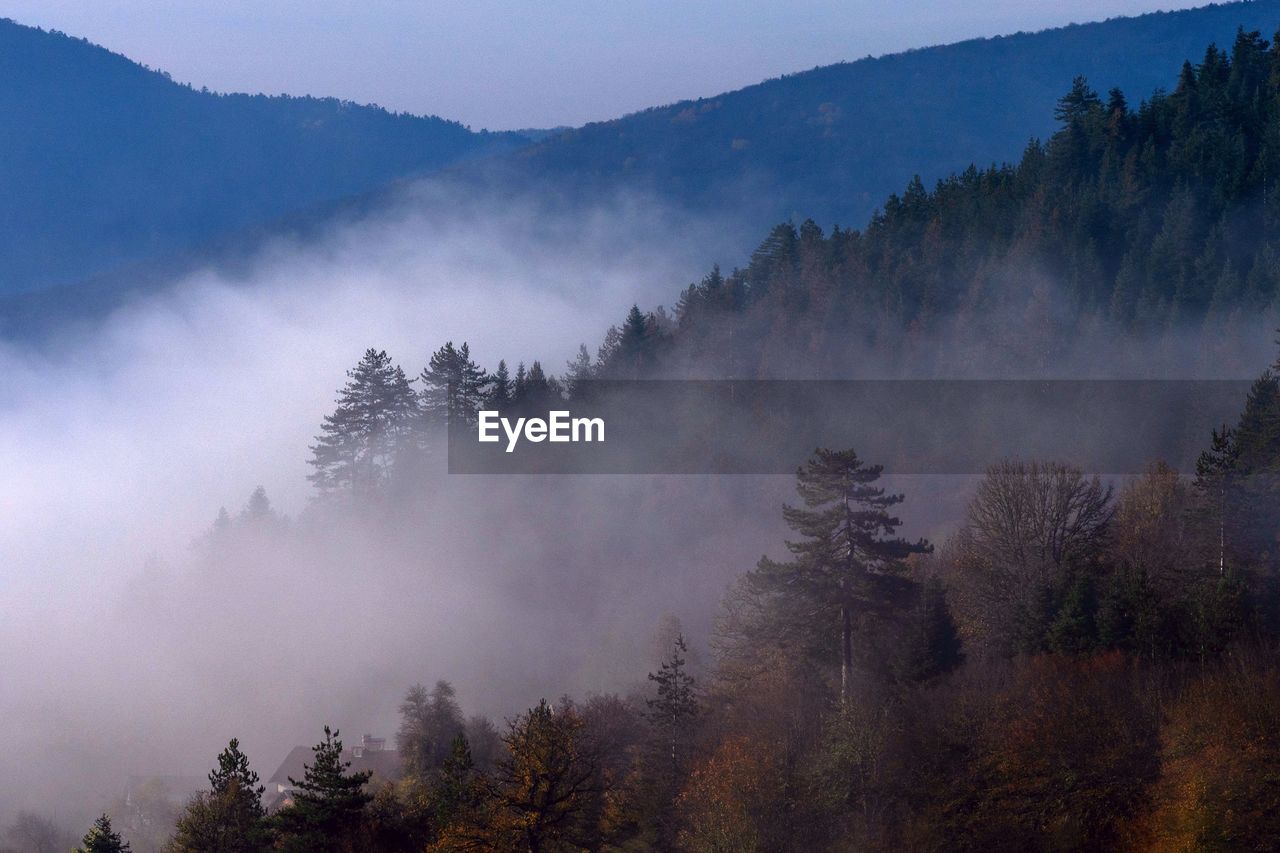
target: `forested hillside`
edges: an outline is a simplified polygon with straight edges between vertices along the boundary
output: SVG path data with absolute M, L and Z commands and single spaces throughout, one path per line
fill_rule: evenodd
M 207 791 L 163 819 L 176 823 L 167 850 L 569 851 L 1056 850 L 1266 849 L 1275 835 L 1280 712 L 1280 553 L 1276 550 L 1279 384 L 1267 370 L 1243 403 L 1238 425 L 1206 440 L 1194 479 L 1157 463 L 1119 489 L 1066 463 L 999 461 L 978 481 L 957 531 L 940 545 L 899 536 L 898 505 L 928 496 L 887 491 L 880 467 L 847 451 L 817 450 L 796 473 L 796 498 L 780 512 L 790 532 L 780 557 L 746 566 L 726 597 L 710 646 L 695 652 L 674 622 L 663 626 L 666 658 L 631 689 L 539 702 L 498 724 L 465 714 L 449 682 L 409 688 L 400 707 L 400 779 L 379 778 L 349 769 L 338 733 L 327 729 L 289 797 L 262 800 L 258 777 L 234 739 L 216 761 Z M 278 516 L 259 490 L 236 518 L 224 513 L 199 545 L 206 572 L 240 572 L 255 548 L 280 558 L 323 529 L 340 540 L 351 512 L 402 531 L 419 494 L 440 493 L 439 511 L 454 499 L 446 480 L 426 478 L 411 459 L 440 416 L 466 417 L 504 397 L 548 391 L 545 376 L 513 386 L 476 368 L 465 349 L 446 345 L 433 355 L 417 390 L 383 352 L 369 351 L 350 376 L 312 451 L 320 500 L 294 524 Z M 491 502 L 474 514 L 476 537 L 511 536 L 538 509 L 533 500 L 495 526 Z M 155 815 L 131 837 L 157 843 L 166 825 Z M 681 490 L 663 488 L 661 500 L 680 504 Z M 105 816 L 89 834 L 116 833 Z
M 967 169 L 926 187 L 918 177 L 888 199 L 865 228 L 824 232 L 812 222 L 777 225 L 743 268 L 723 276 L 717 269 L 682 293 L 671 318 L 653 314 L 645 324 L 631 323 L 630 338 L 643 339 L 644 358 L 673 372 L 698 371 L 739 375 L 842 375 L 867 352 L 909 354 L 915 341 L 937 341 L 939 333 L 963 330 L 966 342 L 985 347 L 984 367 L 1015 363 L 1024 371 L 1062 368 L 1062 352 L 1081 338 L 1123 340 L 1129 335 L 1154 335 L 1229 328 L 1233 321 L 1273 316 L 1280 305 L 1280 249 L 1276 234 L 1280 197 L 1274 188 L 1280 157 L 1280 47 L 1255 33 L 1240 32 L 1228 50 L 1209 47 L 1198 64 L 1184 63 L 1175 89 L 1133 103 L 1116 87 L 1101 95 L 1080 77 L 1056 104 L 1059 129 L 1045 142 L 1031 141 L 1016 165 Z M 902 362 L 927 372 L 966 371 L 965 353 L 949 350 Z M 631 361 L 615 367 L 606 357 L 605 373 L 629 375 Z M 990 360 L 1003 347 L 1009 356 L 1002 363 Z
M 1210 41 L 1228 45 L 1237 27 L 1271 34 L 1280 23 L 1280 2 L 1260 0 L 1123 18 L 1044 31 L 975 40 L 813 69 L 736 91 L 660 107 L 567 132 L 509 158 L 516 180 L 532 180 L 594 192 L 620 187 L 645 189 L 664 199 L 735 218 L 756 232 L 779 220 L 811 218 L 825 227 L 861 225 L 886 196 L 918 173 L 928 184 L 973 161 L 981 166 L 1017 158 L 1029 137 L 1047 135 L 1054 128 L 1053 101 L 1079 75 L 1138 97 L 1176 84 L 1178 63 L 1198 56 Z
M 191 88 L 83 40 L 2 20 L 0 24 L 0 109 L 5 116 L 0 142 L 0 296 L 83 279 L 127 262 L 150 258 L 208 241 L 238 229 L 264 225 L 289 212 L 378 187 L 398 178 L 429 172 L 462 159 L 510 149 L 526 142 L 520 135 L 475 133 L 455 122 L 400 114 L 331 99 L 218 94 Z
M 298 213 L 323 219 L 336 213 L 327 203 L 368 192 L 374 208 L 386 183 L 478 157 L 451 175 L 469 198 L 491 189 L 500 208 L 513 190 L 582 203 L 616 192 L 636 193 L 710 217 L 744 241 L 780 219 L 859 227 L 887 195 L 918 173 L 927 184 L 971 162 L 983 165 L 1017 158 L 1029 137 L 1047 135 L 1054 128 L 1053 101 L 1077 74 L 1138 96 L 1177 84 L 1177 63 L 1199 54 L 1210 39 L 1227 44 L 1238 26 L 1270 34 L 1280 22 L 1280 0 L 1255 0 L 960 43 L 814 69 L 731 92 L 552 133 L 526 152 L 521 134 L 475 134 L 451 121 L 400 115 L 328 99 L 222 95 L 193 90 L 83 41 L 6 22 L 0 28 L 0 106 L 11 119 L 0 133 L 0 178 L 7 190 L 0 204 L 0 296 L 61 284 L 84 284 L 82 288 L 0 302 L 6 333 L 20 332 L 78 303 L 96 315 L 117 304 L 118 290 L 157 289 L 195 264 L 219 262 L 218 240 L 232 235 L 235 259 L 251 251 L 277 218 Z
M 898 507 L 930 496 L 888 490 L 880 466 L 851 450 L 821 449 L 797 463 L 794 499 L 779 511 L 787 537 L 757 563 L 739 566 L 708 645 L 695 651 L 675 624 L 666 626 L 664 659 L 629 691 L 538 702 L 499 725 L 464 716 L 450 683 L 409 689 L 400 708 L 404 777 L 390 781 L 348 771 L 337 732 L 326 730 L 292 796 L 267 814 L 250 764 L 232 740 L 202 793 L 177 818 L 170 849 L 493 850 L 1071 850 L 1270 849 L 1279 830 L 1275 765 L 1280 759 L 1280 496 L 1279 366 L 1262 371 L 1230 426 L 1207 434 L 1194 476 L 1152 459 L 1145 473 L 1117 485 L 1060 460 L 992 460 L 949 537 L 935 544 L 904 534 Z M 1172 92 L 1132 109 L 1119 92 L 1099 97 L 1080 79 L 1058 103 L 1059 131 L 1013 166 L 953 176 L 931 192 L 915 181 L 861 232 L 779 226 L 744 269 L 686 289 L 673 317 L 632 309 L 592 359 L 585 349 L 559 378 L 534 361 L 484 370 L 466 345 L 445 344 L 409 373 L 372 348 L 350 372 L 310 451 L 317 501 L 292 525 L 258 491 L 236 519 L 224 512 L 198 546 L 207 569 L 235 573 L 255 547 L 277 557 L 358 517 L 420 554 L 411 532 L 459 502 L 432 469 L 434 445 L 446 418 L 473 419 L 481 406 L 526 412 L 576 399 L 588 377 L 646 377 L 698 366 L 710 374 L 769 372 L 774 354 L 837 363 L 869 315 L 893 348 L 895 336 L 930 335 L 944 316 L 974 317 L 1024 283 L 1008 268 L 1051 267 L 1068 309 L 1030 330 L 1046 349 L 1090 317 L 1123 335 L 1148 325 L 1202 324 L 1220 312 L 1268 310 L 1275 298 L 1277 273 L 1267 228 L 1280 92 L 1280 49 L 1247 32 L 1226 53 L 1211 47 Z M 631 504 L 602 556 L 586 548 L 593 569 L 618 567 L 637 533 L 647 561 L 693 545 L 704 523 L 679 486 L 659 487 L 655 504 L 695 518 L 678 536 L 647 537 Z M 540 511 L 575 518 L 526 481 L 514 488 L 518 514 L 480 503 L 468 530 L 477 540 L 504 540 Z M 757 518 L 725 511 L 704 522 L 736 536 Z M 574 541 L 555 555 L 572 562 L 584 528 L 556 535 Z M 116 833 L 105 817 L 89 835 Z

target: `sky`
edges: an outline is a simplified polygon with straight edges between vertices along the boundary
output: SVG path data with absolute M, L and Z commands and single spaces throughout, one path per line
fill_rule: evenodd
M 217 90 L 334 96 L 402 111 L 444 116 L 480 129 L 519 129 L 581 124 L 687 98 L 712 95 L 783 74 L 847 60 L 965 39 L 1204 4 L 1174 0 L 1060 0 L 1051 3 L 1022 0 L 897 0 L 801 0 L 785 4 L 770 0 L 539 0 L 21 0 L 0 0 L 0 16 L 89 39 L 188 83 Z

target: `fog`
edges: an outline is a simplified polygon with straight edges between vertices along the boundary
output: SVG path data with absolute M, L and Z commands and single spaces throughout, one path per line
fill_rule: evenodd
M 519 201 L 469 198 L 442 205 L 439 188 L 420 186 L 392 210 L 336 225 L 305 240 L 275 239 L 238 273 L 203 270 L 97 320 L 37 342 L 0 344 L 1 592 L 7 605 L 0 629 L 0 713 L 8 739 L 0 782 L 0 819 L 53 802 L 76 823 L 118 798 L 128 774 L 204 774 L 227 739 L 238 736 L 264 780 L 293 745 L 313 743 L 327 722 L 354 739 L 364 732 L 393 736 L 398 702 L 411 683 L 453 680 L 464 708 L 502 720 L 543 696 L 632 688 L 655 666 L 650 639 L 664 619 L 675 615 L 703 647 L 723 591 L 765 551 L 778 555 L 785 532 L 776 508 L 791 490 L 789 477 L 452 477 L 431 473 L 411 496 L 354 514 L 308 508 L 307 449 L 346 374 L 369 346 L 385 349 L 413 376 L 445 340 L 467 341 L 483 366 L 537 359 L 556 374 L 584 341 L 591 350 L 631 304 L 666 304 L 717 260 L 729 268 L 745 259 L 715 221 L 692 221 L 640 198 L 618 196 L 573 214 Z M 1249 377 L 1270 360 L 1266 318 L 1236 319 L 1228 330 L 1185 329 L 1148 342 L 1078 338 L 1054 375 L 1153 375 L 1176 376 L 1179 363 L 1197 376 Z M 1014 339 L 1029 307 L 1011 303 L 984 328 L 915 343 L 916 352 L 962 353 L 962 361 L 936 359 L 924 372 L 1005 364 L 1018 376 L 1043 372 L 988 337 L 1002 325 Z M 972 479 L 902 477 L 904 535 L 941 539 L 955 522 Z M 213 548 L 207 536 L 220 506 L 235 516 L 259 484 L 289 521 L 241 522 Z M 847 367 L 849 376 L 910 374 L 912 368 L 864 351 Z M 1034 310 L 1055 310 L 1052 283 L 1038 271 Z M 454 211 L 453 218 L 427 217 L 423 209 Z
M 541 550 L 575 529 L 583 552 L 556 556 L 608 576 L 607 520 L 563 516 L 563 530 L 551 531 L 551 517 L 595 504 L 569 496 L 537 508 L 498 481 L 441 481 L 442 505 L 392 520 L 296 521 L 286 533 L 251 531 L 222 565 L 210 565 L 198 543 L 223 505 L 234 515 L 257 485 L 264 485 L 277 510 L 297 518 L 308 504 L 307 449 L 346 374 L 368 347 L 384 348 L 414 376 L 442 342 L 467 340 L 482 363 L 539 359 L 555 374 L 583 341 L 592 347 L 632 302 L 669 301 L 674 285 L 697 277 L 717 240 L 713 223 L 694 223 L 635 198 L 614 198 L 569 218 L 509 201 L 451 205 L 455 219 L 426 218 L 412 202 L 329 230 L 303 245 L 281 238 L 236 276 L 206 269 L 92 322 L 37 343 L 0 345 L 1 591 L 6 605 L 0 639 L 0 714 L 8 740 L 0 783 L 0 822 L 20 808 L 58 802 L 78 816 L 106 807 L 131 773 L 204 774 L 225 740 L 238 735 L 265 779 L 292 745 L 314 742 L 323 723 L 390 736 L 402 691 L 417 680 L 454 679 L 465 707 L 501 718 L 529 701 L 594 680 L 610 688 L 606 648 L 634 646 L 637 621 L 612 624 L 633 605 L 579 580 L 530 583 L 549 559 Z M 481 520 L 510 534 L 475 538 L 466 530 Z M 664 613 L 638 614 L 648 631 Z M 618 498 L 635 500 L 641 492 L 623 484 Z

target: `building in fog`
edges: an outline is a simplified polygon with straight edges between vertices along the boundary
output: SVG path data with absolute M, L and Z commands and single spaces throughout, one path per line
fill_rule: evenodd
M 348 772 L 355 773 L 366 771 L 372 772 L 371 782 L 392 781 L 398 780 L 401 775 L 401 760 L 397 750 L 387 747 L 386 739 L 367 734 L 362 736 L 359 744 L 342 749 L 342 761 L 351 763 Z M 295 746 L 288 754 L 280 766 L 265 783 L 263 802 L 269 812 L 273 812 L 292 803 L 291 795 L 295 788 L 289 779 L 302 780 L 305 773 L 305 766 L 311 763 L 314 755 L 311 747 Z

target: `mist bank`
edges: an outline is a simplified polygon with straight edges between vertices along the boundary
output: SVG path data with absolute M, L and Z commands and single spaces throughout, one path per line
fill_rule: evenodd
M 493 202 L 486 215 L 475 198 L 460 203 L 456 221 L 415 214 L 413 204 L 323 231 L 313 240 L 278 240 L 232 271 L 205 270 L 119 308 L 99 323 L 86 321 L 39 340 L 9 341 L 0 352 L 0 460 L 10 475 L 0 553 L 9 616 L 4 626 L 5 718 L 30 735 L 13 755 L 32 773 L 0 793 L 13 810 L 59 797 L 91 813 L 113 799 L 127 774 L 204 773 L 210 756 L 236 735 L 266 774 L 290 747 L 311 741 L 323 722 L 356 732 L 391 733 L 398 699 L 408 684 L 449 677 L 467 708 L 500 719 L 549 695 L 631 688 L 654 666 L 649 640 L 664 617 L 678 616 L 696 642 L 705 643 L 726 587 L 765 551 L 778 552 L 782 531 L 776 509 L 792 489 L 787 477 L 667 477 L 500 478 L 448 477 L 441 456 L 399 497 L 357 510 L 312 507 L 307 453 L 347 371 L 369 345 L 386 349 L 414 375 L 443 340 L 466 341 L 483 364 L 540 360 L 558 374 L 583 342 L 593 347 L 631 304 L 668 302 L 707 262 L 718 228 L 629 197 L 591 210 L 565 217 Z M 1076 358 L 1054 363 L 1057 374 L 1091 375 L 1103 360 L 1111 376 L 1150 369 L 1152 352 L 1195 352 L 1201 329 L 1174 327 L 1153 338 L 1162 350 L 1112 338 L 1074 338 Z M 961 515 L 969 478 L 907 478 L 894 482 L 912 496 L 903 514 L 909 530 L 942 539 Z M 840 376 L 937 375 L 872 342 L 830 370 Z M 220 506 L 236 518 L 257 485 L 265 485 L 278 524 L 245 523 L 216 549 L 208 537 Z M 988 329 L 939 328 L 900 339 L 918 351 L 986 351 Z M 1229 378 L 1257 370 L 1254 319 L 1237 327 L 1244 356 L 1214 363 Z M 991 357 L 987 375 L 1009 375 L 1009 362 Z
M 428 456 L 396 489 L 359 504 L 311 500 L 307 460 L 346 376 L 372 350 L 415 378 L 448 343 L 468 342 L 476 394 L 492 394 L 499 359 L 541 370 L 540 394 L 561 393 L 583 378 L 1237 378 L 1255 375 L 1269 362 L 1277 289 L 1272 253 L 1248 226 L 1272 216 L 1240 185 L 1228 206 L 1205 185 L 1203 198 L 1177 191 L 1176 164 L 1144 175 L 1153 217 L 1132 211 L 1131 184 L 1108 172 L 1117 213 L 1105 248 L 1074 226 L 1091 221 L 1068 193 L 1034 193 L 1035 180 L 1093 187 L 1112 153 L 1140 141 L 1142 115 L 1076 87 L 1071 123 L 1043 149 L 1032 147 L 1020 167 L 967 172 L 929 193 L 916 181 L 862 232 L 825 233 L 812 223 L 778 226 L 747 260 L 719 250 L 728 228 L 630 195 L 605 197 L 586 209 L 560 198 L 527 203 L 494 195 L 456 197 L 453 185 L 430 182 L 404 188 L 401 204 L 366 209 L 270 240 L 251 254 L 132 296 L 103 319 L 87 319 L 0 347 L 0 464 L 6 472 L 0 587 L 10 605 L 0 659 L 7 683 L 0 714 L 27 735 L 10 753 L 31 775 L 0 783 L 0 801 L 17 807 L 58 799 L 100 809 L 128 773 L 201 772 L 229 737 L 238 735 L 265 773 L 290 747 L 313 740 L 320 723 L 388 735 L 399 696 L 409 684 L 450 678 L 467 708 L 500 718 L 562 691 L 626 690 L 653 668 L 645 640 L 668 615 L 679 616 L 695 643 L 706 640 L 726 587 L 762 554 L 784 548 L 777 508 L 792 486 L 788 478 L 450 478 L 442 456 Z M 967 480 L 905 484 L 904 535 L 942 537 L 960 519 Z M 1262 67 L 1257 41 L 1245 40 L 1246 68 Z M 1134 136 L 1108 137 L 1108 118 L 1128 122 Z M 1159 108 L 1175 115 L 1188 101 L 1175 94 Z M 274 504 L 246 500 L 260 484 Z M 698 275 L 717 260 L 739 269 Z M 1224 248 L 1220 234 L 1255 236 Z
M 340 524 L 254 557 L 259 588 L 234 573 L 199 572 L 192 542 L 208 531 L 221 505 L 236 513 L 257 485 L 265 485 L 276 509 L 296 517 L 309 502 L 305 457 L 343 375 L 365 348 L 375 343 L 422 365 L 441 340 L 466 339 L 486 352 L 562 363 L 606 326 L 616 306 L 687 279 L 704 260 L 713 222 L 691 223 L 639 199 L 618 197 L 566 219 L 505 200 L 458 199 L 453 217 L 426 216 L 411 202 L 294 239 L 278 238 L 235 266 L 202 270 L 131 299 L 104 318 L 61 326 L 44 337 L 0 342 L 0 464 L 7 473 L 0 495 L 0 584 L 5 600 L 3 718 L 31 735 L 12 757 L 32 774 L 0 791 L 6 811 L 59 798 L 92 811 L 132 773 L 203 771 L 212 747 L 237 730 L 267 765 L 298 742 L 310 742 L 315 726 L 292 718 L 307 706 L 326 718 L 358 707 L 343 724 L 385 730 L 398 695 L 409 684 L 484 666 L 458 620 L 491 625 L 505 604 L 512 613 L 522 596 L 471 583 L 473 563 L 449 563 L 449 525 L 430 526 L 439 540 L 417 539 L 412 560 L 379 556 L 376 536 Z M 497 689 L 467 698 L 494 714 L 520 691 Z M 378 611 L 390 602 L 412 629 L 399 636 Z M 333 623 L 373 630 L 358 650 Z M 385 707 L 364 707 L 370 695 L 385 696 Z M 317 635 L 331 644 L 322 664 Z M 413 579 L 412 595 L 392 582 Z M 442 193 L 426 184 L 407 192 Z

